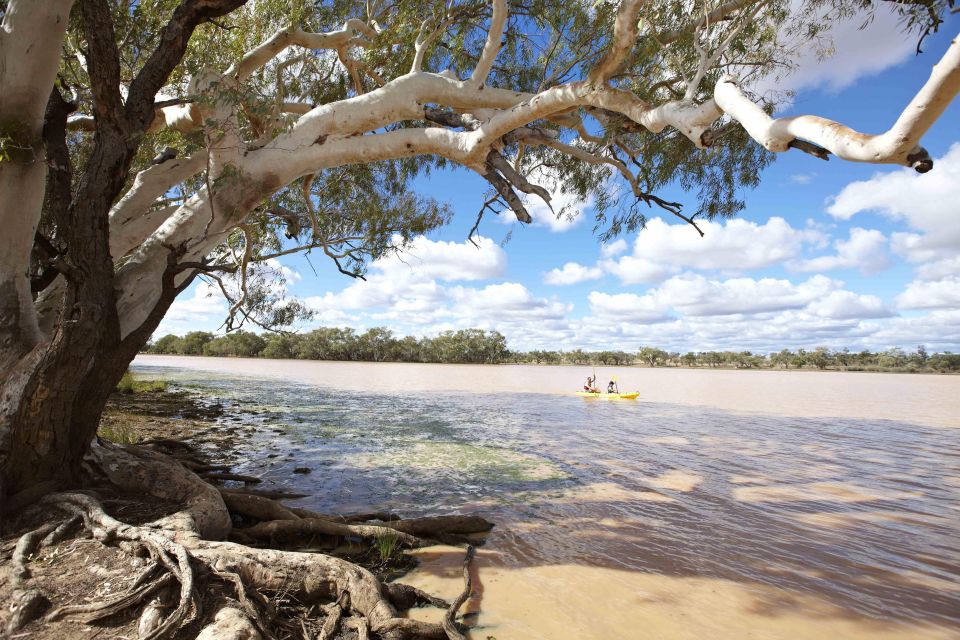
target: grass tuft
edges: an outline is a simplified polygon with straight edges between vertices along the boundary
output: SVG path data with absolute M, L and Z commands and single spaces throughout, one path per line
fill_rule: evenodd
M 167 391 L 167 382 L 163 380 L 142 381 L 136 380 L 130 372 L 126 372 L 117 385 L 116 390 L 121 393 L 125 394 L 148 393 L 159 393 Z
M 391 560 L 396 554 L 399 548 L 399 536 L 393 530 L 377 535 L 375 540 L 375 544 L 382 561 L 387 562 Z
M 120 426 L 107 426 L 101 425 L 98 431 L 98 435 L 103 438 L 112 442 L 120 444 L 135 444 L 141 440 L 140 436 L 134 430 Z

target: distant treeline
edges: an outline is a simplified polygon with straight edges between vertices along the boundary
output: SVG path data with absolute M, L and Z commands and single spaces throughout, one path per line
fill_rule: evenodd
M 381 362 L 472 363 L 492 364 L 514 363 L 630 366 L 759 369 L 805 369 L 861 371 L 960 372 L 960 353 L 928 353 L 924 345 L 911 352 L 896 348 L 881 352 L 836 350 L 821 347 L 811 350 L 784 350 L 767 354 L 756 354 L 749 351 L 710 351 L 681 353 L 646 347 L 634 352 L 615 350 L 591 352 L 578 349 L 570 351 L 536 350 L 525 352 L 508 350 L 504 336 L 498 332 L 473 329 L 444 332 L 434 338 L 396 337 L 390 329 L 376 327 L 359 334 L 349 328 L 319 328 L 304 334 L 271 334 L 266 337 L 251 332 L 237 331 L 219 337 L 209 332 L 190 332 L 184 336 L 166 335 L 147 346 L 150 353 L 167 354 Z
M 294 334 L 272 334 L 264 337 L 254 333 L 242 331 L 232 332 L 220 337 L 208 332 L 191 332 L 182 337 L 168 334 L 147 347 L 150 353 L 218 356 L 256 357 L 288 359 L 389 362 L 468 363 L 495 364 L 507 361 L 508 352 L 505 337 L 498 332 L 475 329 L 444 332 L 433 338 L 395 337 L 389 329 L 373 328 L 359 334 L 349 328 L 320 328 L 306 333 Z

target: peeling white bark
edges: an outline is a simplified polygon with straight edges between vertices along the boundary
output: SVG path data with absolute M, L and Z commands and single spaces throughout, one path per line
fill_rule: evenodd
M 373 37 L 377 34 L 374 28 L 361 20 L 353 18 L 347 21 L 341 30 L 324 33 L 311 33 L 292 26 L 278 32 L 264 43 L 247 53 L 240 62 L 228 69 L 224 75 L 233 77 L 239 82 L 245 81 L 255 72 L 290 46 L 299 46 L 309 50 L 323 49 L 338 50 L 350 46 L 367 46 L 367 42 L 362 36 Z
M 681 101 L 671 102 L 646 111 L 639 115 L 637 122 L 643 125 L 652 132 L 657 133 L 669 126 L 675 128 L 695 144 L 699 148 L 704 148 L 702 137 L 703 133 L 710 128 L 723 113 L 712 99 L 702 104 Z

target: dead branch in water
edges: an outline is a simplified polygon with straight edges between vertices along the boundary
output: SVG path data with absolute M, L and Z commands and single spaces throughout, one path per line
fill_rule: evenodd
M 458 610 L 472 594 L 472 577 L 470 571 L 470 565 L 475 553 L 475 549 L 472 545 L 467 548 L 466 554 L 463 564 L 464 588 L 460 595 L 452 602 L 445 614 L 443 621 L 443 628 L 449 640 L 466 640 L 466 636 L 460 631 L 455 622 L 455 618 Z

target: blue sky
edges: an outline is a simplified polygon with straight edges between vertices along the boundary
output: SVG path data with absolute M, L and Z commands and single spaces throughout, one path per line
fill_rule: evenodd
M 512 348 L 633 349 L 648 345 L 674 350 L 741 349 L 764 352 L 786 347 L 914 348 L 923 343 L 931 350 L 960 350 L 960 101 L 955 101 L 922 142 L 937 161 L 933 171 L 923 176 L 905 168 L 820 160 L 797 151 L 781 154 L 762 174 L 760 187 L 745 194 L 747 208 L 737 219 L 706 224 L 704 239 L 678 219 L 652 211 L 649 228 L 602 246 L 593 235 L 589 203 L 580 204 L 585 213 L 572 222 L 554 220 L 547 209 L 531 201 L 534 225 L 491 219 L 483 223 L 479 250 L 465 240 L 488 185 L 468 170 L 436 172 L 416 184 L 419 191 L 450 203 L 455 213 L 453 223 L 427 238 L 419 238 L 401 260 L 394 258 L 372 264 L 366 283 L 341 276 L 323 256 L 282 258 L 289 294 L 306 301 L 317 313 L 307 326 L 389 327 L 399 334 L 434 335 L 442 330 L 475 327 L 502 331 Z M 893 123 L 957 33 L 960 17 L 954 16 L 924 43 L 924 54 L 915 56 L 915 38 L 904 39 L 892 17 L 881 15 L 863 32 L 853 23 L 834 27 L 836 55 L 820 63 L 812 53 L 777 87 L 797 90 L 793 104 L 778 115 L 810 113 L 833 119 L 864 132 L 883 132 Z M 195 285 L 175 303 L 156 335 L 200 329 L 217 330 L 226 312 L 225 302 L 204 285 Z M 673 188 L 657 195 L 694 206 L 695 195 Z M 512 230 L 511 240 L 501 248 L 502 239 Z

